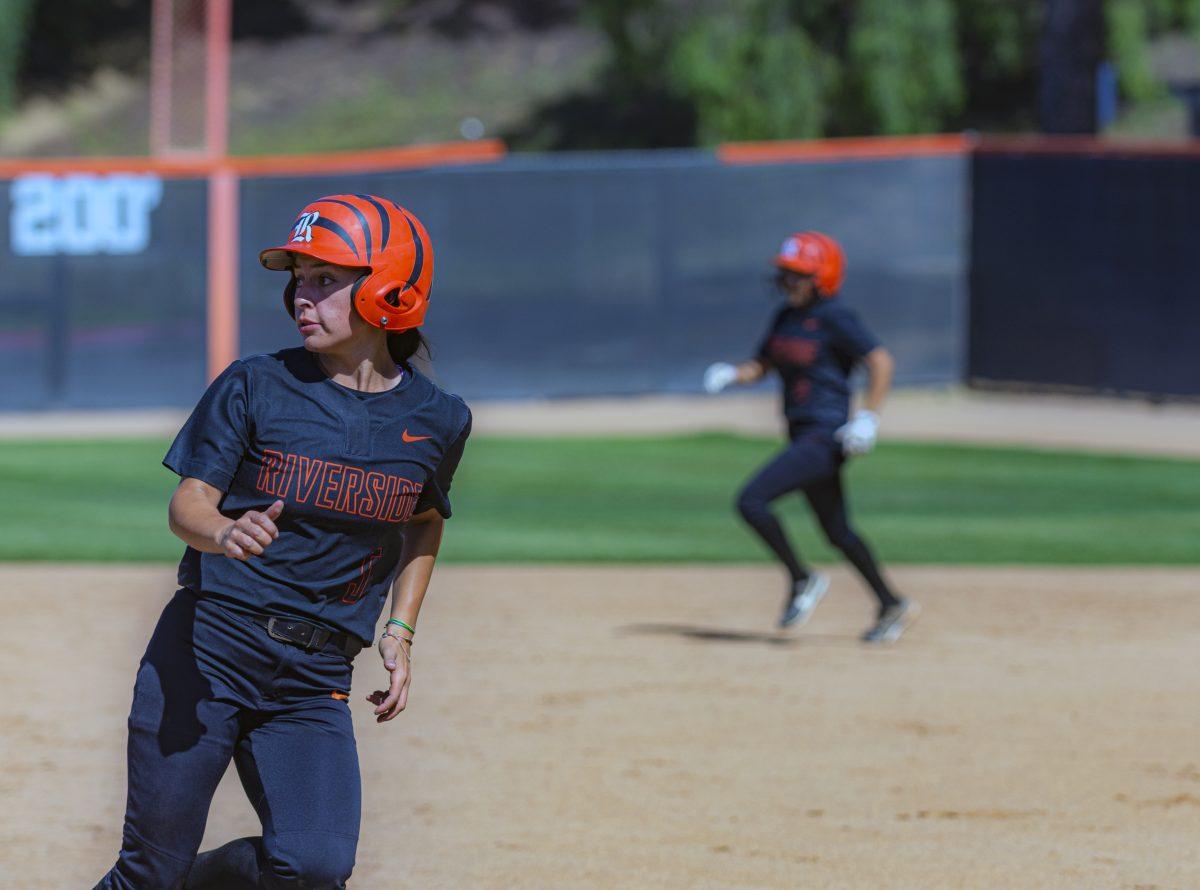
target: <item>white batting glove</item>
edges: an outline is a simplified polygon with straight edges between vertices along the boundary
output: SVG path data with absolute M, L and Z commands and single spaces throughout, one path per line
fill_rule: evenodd
M 835 438 L 841 441 L 844 453 L 848 455 L 861 455 L 870 452 L 874 447 L 878 433 L 879 419 L 875 413 L 865 409 L 857 411 L 850 421 L 835 431 Z
M 718 362 L 710 365 L 704 373 L 703 382 L 704 389 L 711 394 L 719 393 L 737 380 L 738 373 L 736 366 L 723 362 Z

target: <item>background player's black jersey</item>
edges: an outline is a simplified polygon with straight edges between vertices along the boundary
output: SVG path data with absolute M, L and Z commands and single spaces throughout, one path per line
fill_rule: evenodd
M 850 398 L 849 376 L 855 364 L 879 345 L 879 341 L 867 330 L 853 311 L 840 301 L 819 299 L 803 309 L 786 306 L 777 313 L 755 356 L 767 367 L 778 371 L 782 380 L 784 414 L 792 425 L 840 426 L 847 421 Z
M 383 393 L 363 393 L 332 382 L 309 351 L 297 348 L 236 361 L 210 385 L 164 459 L 164 465 L 183 477 L 195 477 L 226 492 L 218 508 L 232 520 L 249 510 L 264 510 L 278 498 L 286 503 L 278 520 L 279 536 L 262 554 L 245 562 L 188 548 L 179 566 L 179 583 L 232 607 L 301 618 L 370 641 L 400 556 L 404 523 L 413 515 L 435 507 L 445 518 L 450 516 L 449 490 L 470 429 L 471 415 L 461 398 L 445 393 L 424 376 L 407 368 L 398 386 Z

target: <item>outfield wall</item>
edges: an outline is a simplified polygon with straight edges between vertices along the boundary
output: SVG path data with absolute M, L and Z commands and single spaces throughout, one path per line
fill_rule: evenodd
M 1200 395 L 1200 368 L 1190 349 L 1200 309 L 1189 293 L 1198 274 L 1196 189 L 1200 182 L 1200 150 L 1128 148 L 1072 139 L 970 143 L 956 136 L 725 146 L 715 151 L 504 156 L 502 150 L 444 146 L 320 157 L 233 159 L 237 204 L 227 229 L 214 212 L 204 162 L 0 162 L 0 349 L 0 409 L 184 406 L 193 403 L 209 374 L 230 358 L 295 342 L 291 324 L 279 308 L 280 281 L 255 262 L 259 248 L 284 236 L 298 206 L 317 195 L 338 191 L 375 191 L 398 197 L 426 221 L 436 244 L 437 272 L 427 330 L 435 345 L 435 373 L 445 385 L 472 398 L 694 392 L 706 362 L 747 354 L 772 308 L 765 261 L 783 234 L 800 227 L 824 228 L 843 240 L 851 261 L 843 298 L 858 308 L 898 356 L 900 384 L 948 382 L 1186 396 Z M 240 303 L 223 307 L 237 325 L 215 325 L 214 246 L 224 232 Z M 235 329 L 237 336 L 223 344 L 209 333 Z
M 1196 338 L 1200 328 L 1200 301 L 1195 297 L 1200 267 L 1200 151 L 1139 149 L 1068 143 L 987 143 L 975 154 L 972 186 L 974 206 L 968 376 L 972 382 L 1172 396 L 1200 396 L 1200 362 L 1196 357 Z
M 377 159 L 359 166 L 247 164 L 240 172 L 236 249 L 241 355 L 296 343 L 294 328 L 281 307 L 282 277 L 257 266 L 258 250 L 285 237 L 300 206 L 322 193 L 370 191 L 392 196 L 416 212 L 431 232 L 437 259 L 433 300 L 426 329 L 435 347 L 435 372 L 444 385 L 470 398 L 695 392 L 707 362 L 749 355 L 776 303 L 768 283 L 768 259 L 786 234 L 801 228 L 821 228 L 842 240 L 850 259 L 843 298 L 860 310 L 898 357 L 900 383 L 939 383 L 961 379 L 965 366 L 969 159 L 955 139 L 932 149 L 879 140 L 761 153 L 670 152 L 538 155 L 392 169 Z M 33 172 L 1 168 L 0 197 L 9 212 L 0 218 L 0 409 L 190 405 L 205 384 L 209 239 L 207 183 L 192 168 L 125 165 L 115 170 L 72 170 L 68 163 Z
M 7 210 L 0 219 L 0 408 L 171 406 L 192 402 L 205 376 L 206 254 L 206 181 L 196 178 L 163 179 L 139 174 L 38 176 L 0 182 L 0 201 Z

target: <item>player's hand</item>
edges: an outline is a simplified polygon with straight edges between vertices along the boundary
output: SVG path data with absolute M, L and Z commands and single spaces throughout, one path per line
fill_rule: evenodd
M 378 724 L 392 720 L 406 707 L 411 676 L 411 643 L 400 641 L 390 635 L 383 635 L 379 641 L 378 648 L 386 670 L 391 674 L 388 691 L 378 690 L 367 696 L 367 700 L 376 706 L 374 712 Z
M 277 500 L 264 512 L 250 510 L 236 520 L 223 527 L 217 536 L 216 542 L 226 556 L 243 561 L 248 561 L 251 556 L 261 555 L 264 551 L 279 535 L 279 531 L 274 521 L 281 515 L 285 505 L 283 500 Z
M 736 366 L 723 362 L 718 362 L 710 365 L 704 373 L 703 382 L 704 389 L 711 394 L 718 393 L 737 381 L 738 373 Z
M 861 455 L 870 452 L 874 447 L 877 437 L 879 422 L 879 418 L 874 412 L 864 409 L 857 412 L 849 422 L 836 430 L 834 435 L 842 444 L 844 453 L 848 455 Z

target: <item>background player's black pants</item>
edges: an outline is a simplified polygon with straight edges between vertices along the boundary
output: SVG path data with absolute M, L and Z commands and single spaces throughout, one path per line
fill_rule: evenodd
M 868 546 L 849 524 L 840 469 L 844 461 L 840 443 L 834 439 L 832 428 L 802 428 L 792 429 L 792 440 L 788 447 L 759 470 L 738 494 L 737 510 L 785 565 L 794 581 L 807 577 L 808 572 L 794 551 L 778 519 L 770 508 L 772 502 L 783 495 L 795 491 L 803 491 L 826 537 L 856 567 L 884 608 L 897 600 L 883 579 Z
M 96 886 L 102 890 L 177 890 L 181 888 L 342 888 L 352 872 L 359 830 L 360 776 L 348 704 L 342 697 L 350 689 L 351 662 L 343 653 L 330 650 L 307 651 L 273 639 L 254 622 L 186 589 L 178 592 L 164 610 L 139 668 L 129 720 L 127 812 L 120 855 L 112 870 Z M 232 842 L 196 858 L 214 791 L 231 760 L 262 823 L 264 835 Z

